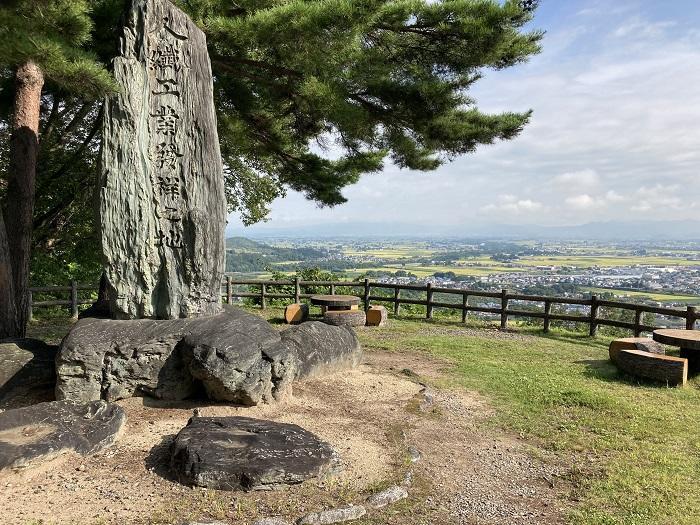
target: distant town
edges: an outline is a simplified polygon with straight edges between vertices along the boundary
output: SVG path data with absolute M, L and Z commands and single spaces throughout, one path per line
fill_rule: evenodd
M 525 293 L 576 296 L 604 294 L 622 298 L 632 297 L 641 302 L 681 305 L 700 303 L 700 242 L 609 242 L 573 241 L 541 242 L 529 240 L 509 241 L 482 239 L 393 239 L 389 240 L 323 239 L 268 239 L 264 243 L 242 238 L 228 239 L 227 271 L 251 276 L 278 273 L 292 274 L 303 268 L 314 268 L 349 278 L 368 277 L 377 282 L 406 284 L 430 282 L 438 286 L 468 289 L 508 289 Z

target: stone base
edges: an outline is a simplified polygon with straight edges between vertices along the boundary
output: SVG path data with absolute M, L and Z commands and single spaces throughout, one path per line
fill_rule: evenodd
M 126 420 L 126 415 L 121 407 L 101 401 L 97 401 L 85 404 L 75 404 L 65 401 L 53 401 L 7 411 L 0 413 L 0 470 L 25 468 L 50 459 L 70 451 L 85 455 L 94 453 L 112 444 L 117 438 Z
M 221 314 L 201 318 L 166 320 L 131 320 L 81 319 L 64 340 L 56 360 L 57 377 L 56 398 L 83 401 L 102 399 L 110 401 L 138 395 L 147 395 L 166 400 L 183 400 L 203 390 L 210 399 L 246 405 L 253 405 L 279 398 L 291 392 L 291 381 L 316 374 L 321 370 L 330 372 L 358 365 L 361 355 L 361 348 L 354 333 L 345 328 L 327 326 L 320 323 L 307 323 L 287 329 L 282 335 L 262 318 L 233 307 L 227 307 Z
M 45 391 L 51 395 L 56 380 L 55 365 L 55 359 L 58 348 L 35 339 L 7 339 L 0 342 L 0 407 L 5 408 L 9 405 L 14 405 L 14 399 L 22 396 L 37 397 L 45 397 Z
M 171 448 L 171 468 L 180 481 L 187 484 L 223 490 L 262 490 L 275 488 L 282 485 L 297 484 L 311 478 L 317 478 L 331 471 L 336 461 L 336 455 L 331 447 L 311 433 L 296 425 L 272 422 L 243 417 L 193 417 L 175 439 Z

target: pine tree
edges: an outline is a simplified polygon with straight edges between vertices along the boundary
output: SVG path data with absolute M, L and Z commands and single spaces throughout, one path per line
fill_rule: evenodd
M 80 0 L 16 0 L 7 2 L 0 8 L 0 68 L 10 72 L 13 82 L 13 107 L 9 127 L 9 165 L 3 215 L 4 220 L 0 222 L 0 289 L 13 299 L 0 301 L 0 337 L 23 336 L 26 330 L 28 311 L 28 289 L 35 193 L 36 170 L 39 147 L 39 127 L 42 91 L 47 81 L 56 90 L 80 92 L 83 97 L 97 97 L 113 89 L 113 81 L 102 65 L 83 49 L 90 37 L 92 23 L 87 2 Z
M 266 219 L 271 201 L 292 187 L 322 205 L 332 206 L 344 202 L 342 188 L 357 181 L 362 174 L 380 171 L 387 161 L 408 169 L 430 170 L 483 144 L 514 138 L 528 121 L 531 113 L 482 114 L 467 92 L 486 70 L 500 70 L 523 62 L 538 51 L 542 33 L 525 29 L 537 4 L 536 0 L 274 0 L 174 0 L 206 32 L 214 75 L 217 113 L 229 204 L 249 224 Z M 100 137 L 100 103 L 52 79 L 43 89 L 37 202 L 34 274 L 49 277 L 56 267 L 79 261 L 87 277 L 89 268 L 100 268 L 91 201 Z M 109 83 L 100 64 L 108 64 L 116 53 L 122 14 L 129 0 L 92 0 L 87 27 L 93 24 L 92 41 L 79 40 L 70 45 L 70 50 L 89 48 L 98 59 L 85 62 L 105 83 L 88 93 L 97 94 Z M 19 47 L 32 33 L 34 25 L 8 21 L 9 8 L 2 7 L 0 23 Z M 7 49 L 0 49 L 0 173 L 7 153 L 3 148 L 2 123 L 10 120 L 3 115 L 2 64 L 20 64 L 4 57 Z M 82 3 L 66 0 L 59 2 L 14 2 L 18 5 L 52 4 L 77 5 Z

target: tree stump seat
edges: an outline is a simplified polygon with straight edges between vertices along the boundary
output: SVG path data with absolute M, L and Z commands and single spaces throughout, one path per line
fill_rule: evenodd
M 687 359 L 666 355 L 663 346 L 647 338 L 623 338 L 611 342 L 609 349 L 610 358 L 619 370 L 630 375 L 675 386 L 685 386 L 687 382 L 688 370 L 688 363 Z
M 300 303 L 293 303 L 285 306 L 284 317 L 286 324 L 299 324 L 307 320 L 309 316 L 309 308 L 308 304 Z
M 388 318 L 388 314 L 387 309 L 383 306 L 371 306 L 366 313 L 366 322 L 367 326 L 374 326 L 379 327 L 385 325 Z
M 338 326 L 347 326 L 356 327 L 365 326 L 366 322 L 366 315 L 364 311 L 359 309 L 355 310 L 327 310 L 324 314 L 323 321 L 328 324 Z

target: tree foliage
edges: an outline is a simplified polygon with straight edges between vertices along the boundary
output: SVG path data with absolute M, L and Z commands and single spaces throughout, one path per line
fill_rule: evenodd
M 432 170 L 455 157 L 474 151 L 477 146 L 515 137 L 527 122 L 531 113 L 482 114 L 467 93 L 486 69 L 498 70 L 521 63 L 538 51 L 542 33 L 525 29 L 532 16 L 533 2 L 483 0 L 243 0 L 177 0 L 206 33 L 214 74 L 216 105 L 229 205 L 248 224 L 266 219 L 271 201 L 291 187 L 325 207 L 344 203 L 342 188 L 357 181 L 362 174 L 380 171 L 386 162 L 414 170 Z M 97 64 L 91 81 L 77 85 L 69 67 L 52 66 L 57 73 L 44 92 L 36 219 L 38 258 L 78 261 L 83 253 L 86 265 L 97 257 L 92 206 L 99 140 L 100 106 L 90 96 L 110 84 L 100 65 L 107 65 L 115 53 L 126 0 L 94 0 L 85 12 L 82 0 L 12 1 L 0 10 L 0 33 L 29 43 L 39 25 L 24 19 L 27 6 L 42 4 L 41 25 L 60 24 L 66 13 L 89 12 L 89 19 L 75 23 L 65 42 L 38 43 L 48 56 L 64 57 L 58 64 Z M 0 88 L 0 171 L 4 168 L 8 105 L 1 102 L 7 90 Z M 7 66 L 0 74 L 7 81 Z M 0 54 L 2 65 L 10 60 Z

